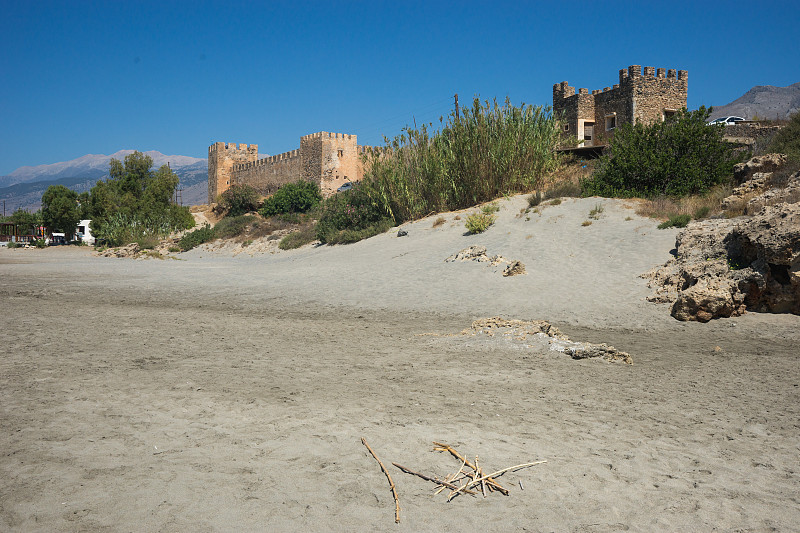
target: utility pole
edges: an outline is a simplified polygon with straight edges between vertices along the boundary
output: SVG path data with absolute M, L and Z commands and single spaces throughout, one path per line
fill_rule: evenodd
M 454 96 L 455 102 L 455 114 L 457 121 L 459 118 L 459 107 L 458 96 L 457 92 Z

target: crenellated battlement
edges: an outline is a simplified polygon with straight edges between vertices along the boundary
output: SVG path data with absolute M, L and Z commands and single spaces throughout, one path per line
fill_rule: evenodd
M 305 140 L 306 141 L 319 138 L 320 139 L 324 138 L 349 140 L 356 139 L 357 135 L 350 134 L 327 132 L 322 131 L 306 135 L 301 137 L 301 141 Z
M 300 149 L 296 149 L 290 151 L 256 160 L 256 161 L 241 163 L 233 165 L 233 170 L 236 171 L 246 170 L 255 168 L 262 167 L 292 159 L 298 158 L 302 155 Z

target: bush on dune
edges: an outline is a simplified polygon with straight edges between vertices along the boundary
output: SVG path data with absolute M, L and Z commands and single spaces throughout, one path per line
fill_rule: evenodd
M 591 178 L 582 180 L 583 196 L 630 197 L 654 198 L 663 195 L 677 197 L 706 192 L 716 185 L 725 183 L 732 175 L 733 166 L 743 158 L 737 155 L 732 145 L 722 140 L 724 126 L 708 126 L 707 121 L 711 110 L 703 107 L 695 111 L 682 110 L 675 117 L 648 125 L 638 124 L 634 125 L 626 124 L 617 129 L 611 142 L 609 152 L 600 158 L 597 170 Z

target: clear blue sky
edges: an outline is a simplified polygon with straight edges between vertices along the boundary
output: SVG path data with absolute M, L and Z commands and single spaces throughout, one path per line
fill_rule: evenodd
M 632 64 L 689 70 L 689 107 L 728 103 L 756 85 L 785 86 L 800 81 L 800 5 L 799 1 L 649 2 L 409 2 L 399 1 L 339 2 L 135 1 L 4 1 L 0 24 L 0 147 L 0 176 L 24 165 L 38 165 L 124 149 L 157 150 L 163 153 L 206 157 L 208 145 L 215 141 L 257 143 L 263 155 L 299 148 L 299 136 L 318 131 L 357 133 L 360 144 L 380 144 L 384 135 L 395 136 L 406 123 L 436 121 L 451 110 L 454 93 L 466 104 L 474 95 L 544 105 L 552 104 L 552 84 L 567 79 L 572 86 L 599 89 L 616 83 L 619 69 Z

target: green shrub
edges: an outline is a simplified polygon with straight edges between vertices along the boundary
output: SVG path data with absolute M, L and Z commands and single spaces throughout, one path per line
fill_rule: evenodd
M 494 213 L 499 212 L 500 208 L 495 202 L 481 206 L 481 211 L 486 214 L 490 214 Z
M 468 231 L 473 234 L 481 233 L 487 230 L 496 220 L 496 216 L 492 214 L 483 212 L 475 213 L 468 216 L 465 222 L 465 226 Z
M 357 242 L 385 232 L 395 226 L 391 219 L 382 219 L 374 223 L 359 229 L 345 229 L 330 233 L 326 235 L 326 244 L 347 244 Z
M 232 238 L 242 234 L 255 220 L 252 216 L 240 215 L 242 216 L 226 217 L 219 221 L 214 228 L 215 238 L 219 238 L 223 239 L 228 238 Z
M 141 237 L 135 241 L 139 246 L 140 249 L 144 250 L 153 249 L 159 245 L 160 241 L 158 237 L 150 235 Z
M 21 245 L 13 241 L 9 241 L 8 243 L 7 241 L 6 247 L 10 249 L 17 248 L 21 247 Z
M 710 109 L 702 107 L 696 111 L 681 110 L 673 119 L 648 125 L 638 124 L 634 125 L 626 124 L 617 129 L 611 142 L 609 152 L 600 158 L 597 169 L 592 177 L 581 181 L 584 196 L 637 197 L 653 198 L 662 195 L 678 197 L 705 192 L 713 186 L 728 181 L 732 173 L 733 165 L 741 159 L 734 151 L 733 146 L 722 139 L 724 126 L 707 126 Z
M 181 248 L 178 246 L 174 246 L 174 245 L 168 247 L 168 252 L 174 253 L 181 252 Z
M 693 218 L 696 219 L 702 219 L 707 217 L 711 209 L 710 206 L 700 206 L 694 213 Z
M 265 200 L 260 212 L 264 217 L 268 217 L 280 214 L 289 213 L 304 213 L 317 206 L 322 199 L 320 188 L 316 183 L 308 182 L 300 180 L 294 183 L 287 184 L 279 188 L 272 197 Z
M 796 162 L 800 162 L 800 111 L 791 116 L 788 124 L 777 133 L 768 147 L 768 151 L 773 152 L 785 153 L 789 159 Z
M 256 190 L 249 186 L 244 184 L 235 184 L 218 196 L 218 204 L 227 212 L 226 216 L 233 217 L 239 216 L 257 209 L 259 204 L 259 195 Z
M 544 198 L 543 194 L 539 191 L 538 191 L 528 196 L 528 203 L 529 207 L 536 207 L 542 202 Z
M 43 238 L 39 239 L 37 239 L 33 241 L 33 243 L 36 248 L 42 249 L 47 247 L 47 241 Z
M 187 251 L 192 249 L 195 247 L 215 239 L 215 234 L 214 229 L 207 224 L 204 225 L 204 226 L 186 234 L 179 240 L 178 245 L 182 251 Z
M 316 236 L 323 243 L 332 244 L 346 242 L 356 242 L 351 239 L 361 234 L 370 236 L 380 233 L 375 229 L 385 227 L 384 232 L 393 226 L 394 222 L 376 202 L 366 194 L 361 185 L 356 185 L 353 189 L 331 196 L 324 202 L 318 223 L 316 227 Z M 346 230 L 350 230 L 347 239 L 343 241 L 342 233 Z
M 682 228 L 686 227 L 691 220 L 691 216 L 687 214 L 672 215 L 668 220 L 658 225 L 658 229 L 666 229 L 671 227 Z

